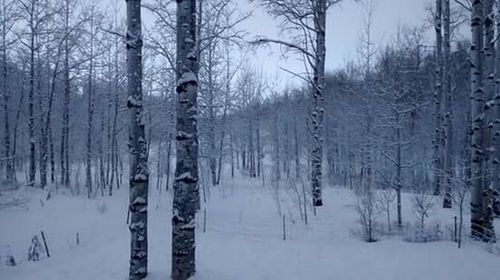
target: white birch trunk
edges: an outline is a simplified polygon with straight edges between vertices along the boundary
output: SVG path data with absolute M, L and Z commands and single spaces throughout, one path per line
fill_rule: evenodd
M 443 84 L 444 106 L 445 121 L 444 126 L 445 131 L 444 172 L 445 177 L 443 181 L 444 189 L 443 208 L 451 208 L 452 204 L 452 186 L 451 186 L 453 174 L 453 142 L 452 111 L 451 73 L 450 64 L 451 63 L 450 52 L 450 0 L 444 0 L 443 15 L 444 34 L 443 39 L 444 43 L 443 72 Z
M 29 48 L 30 54 L 29 84 L 28 103 L 28 112 L 29 120 L 28 124 L 29 134 L 29 172 L 28 185 L 32 187 L 35 185 L 36 166 L 35 157 L 35 126 L 34 103 L 35 79 L 35 48 L 36 30 L 35 26 L 36 22 L 35 17 L 35 12 L 36 5 L 35 1 L 31 1 L 30 6 L 30 13 L 29 11 L 30 44 Z
M 199 204 L 198 168 L 197 99 L 198 81 L 197 77 L 198 67 L 198 56 L 196 34 L 196 0 L 177 0 L 177 63 L 176 67 L 177 81 L 176 91 L 178 95 L 176 131 L 177 129 L 176 142 L 176 167 L 175 171 L 172 225 L 172 256 L 171 275 L 172 279 L 187 279 L 194 275 L 195 271 L 195 214 Z
M 316 55 L 313 78 L 313 90 L 314 106 L 311 117 L 312 123 L 312 138 L 311 161 L 312 166 L 311 173 L 311 178 L 313 202 L 313 206 L 323 206 L 322 191 L 322 171 L 323 149 L 323 129 L 324 99 L 323 92 L 325 85 L 325 66 L 326 48 L 325 44 L 326 32 L 326 0 L 318 0 L 315 4 L 314 11 L 315 15 L 314 20 L 316 40 Z
M 436 0 L 435 26 L 436 40 L 436 48 L 435 52 L 436 60 L 435 70 L 434 101 L 435 108 L 434 117 L 434 129 L 435 129 L 433 145 L 434 177 L 434 194 L 438 196 L 441 192 L 441 187 L 443 179 L 442 173 L 443 171 L 443 165 L 441 144 L 442 140 L 442 107 L 441 103 L 442 99 L 442 79 L 443 81 L 442 71 L 442 0 Z
M 2 1 L 1 4 L 1 16 L 3 21 L 2 28 L 2 63 L 3 61 L 2 76 L 3 81 L 2 84 L 2 91 L 0 95 L 3 95 L 4 123 L 4 155 L 6 162 L 6 179 L 5 177 L 7 183 L 12 183 L 14 178 L 14 174 L 13 159 L 11 156 L 11 137 L 10 130 L 9 111 L 9 107 L 10 91 L 8 83 L 7 48 L 7 21 L 7 5 L 5 1 Z
M 492 144 L 494 148 L 494 151 L 492 155 L 490 155 L 494 157 L 492 169 L 493 175 L 494 189 L 495 193 L 494 210 L 495 215 L 500 215 L 500 196 L 499 198 L 500 190 L 500 129 L 500 43 L 496 44 L 495 68 L 496 66 L 495 75 L 495 95 L 493 101 L 494 110 L 493 115 L 493 125 Z M 497 32 L 500 32 L 500 3 L 498 0 L 496 3 L 496 17 L 495 19 Z
M 130 162 L 129 188 L 130 200 L 129 208 L 130 214 L 130 222 L 129 227 L 131 235 L 130 252 L 130 262 L 129 279 L 142 279 L 146 277 L 147 273 L 148 247 L 147 228 L 148 222 L 147 218 L 149 173 L 147 163 L 147 146 L 145 134 L 145 116 L 143 107 L 142 84 L 142 44 L 141 21 L 141 0 L 126 0 L 127 8 L 127 26 L 126 41 L 128 93 L 127 106 L 129 110 L 129 140 Z
M 471 59 L 471 81 L 472 107 L 471 116 L 472 122 L 471 157 L 471 176 L 470 180 L 472 189 L 471 192 L 471 236 L 476 239 L 488 241 L 492 236 L 489 218 L 486 212 L 485 205 L 485 197 L 484 158 L 484 136 L 485 116 L 484 107 L 485 95 L 483 87 L 483 59 L 481 54 L 483 47 L 483 0 L 475 0 L 472 4 L 471 23 L 472 41 L 470 53 Z

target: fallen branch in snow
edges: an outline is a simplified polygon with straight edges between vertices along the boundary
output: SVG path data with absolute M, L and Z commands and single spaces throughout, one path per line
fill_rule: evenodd
M 50 255 L 46 240 L 43 230 L 39 231 L 41 232 L 42 239 L 44 244 L 46 254 L 49 259 Z

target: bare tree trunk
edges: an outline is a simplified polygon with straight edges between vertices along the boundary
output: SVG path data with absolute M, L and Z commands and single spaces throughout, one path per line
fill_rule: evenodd
M 443 18 L 444 28 L 444 49 L 443 78 L 444 103 L 445 121 L 444 125 L 445 131 L 445 140 L 444 163 L 445 179 L 443 182 L 445 187 L 443 203 L 443 208 L 451 208 L 452 204 L 452 198 L 451 194 L 452 190 L 452 185 L 451 187 L 453 172 L 453 140 L 452 113 L 452 103 L 451 80 L 451 72 L 450 65 L 451 61 L 450 52 L 450 0 L 444 0 L 444 14 Z
M 210 44 L 207 50 L 207 75 L 208 80 L 207 91 L 208 99 L 207 103 L 208 115 L 208 137 L 209 145 L 208 152 L 211 182 L 212 186 L 217 185 L 216 168 L 216 141 L 215 136 L 216 132 L 216 125 L 215 98 L 214 93 L 215 95 L 213 76 L 214 72 L 213 68 L 214 58 L 214 44 Z M 203 9 L 201 3 L 199 9 Z
M 48 155 L 50 151 L 51 175 L 51 182 L 54 183 L 54 174 L 55 170 L 54 163 L 53 147 L 52 130 L 52 110 L 57 76 L 59 63 L 59 56 L 60 52 L 58 52 L 57 59 L 51 79 L 49 86 L 49 90 L 48 105 L 46 117 L 43 130 L 45 132 L 43 136 L 43 144 L 41 148 L 42 152 L 41 170 L 42 175 L 42 187 L 46 186 L 46 174 Z
M 248 161 L 249 171 L 250 177 L 256 177 L 255 164 L 255 158 L 254 137 L 253 120 L 253 116 L 250 116 L 249 119 L 248 144 L 249 142 L 248 148 L 249 146 L 248 157 Z
M 261 176 L 262 168 L 262 153 L 261 136 L 260 127 L 260 123 L 258 120 L 257 125 L 256 131 L 257 151 L 256 155 L 257 159 L 257 170 L 256 168 L 257 173 L 257 177 L 259 177 Z
M 55 159 L 54 142 L 52 130 L 52 124 L 49 124 L 48 131 L 49 154 L 50 166 L 50 178 L 51 184 L 54 184 L 55 182 L 55 171 L 56 173 L 55 166 Z
M 171 149 L 172 141 L 172 134 L 169 134 L 168 141 L 167 150 L 167 154 L 166 173 L 166 190 L 167 192 L 169 188 L 170 176 L 171 156 L 171 152 L 172 148 Z
M 116 177 L 117 190 L 120 186 L 120 182 L 118 176 L 118 150 L 117 137 L 118 131 L 117 124 L 119 104 L 119 89 L 118 91 L 119 84 L 119 80 L 118 73 L 119 69 L 118 54 L 118 41 L 119 40 L 115 39 L 115 45 L 114 68 L 115 73 L 114 80 L 114 108 L 112 125 L 111 134 L 111 177 L 109 187 L 109 195 L 112 196 L 114 178 Z
M 223 165 L 223 158 L 224 140 L 226 132 L 226 128 L 225 126 L 227 115 L 226 108 L 226 104 L 225 106 L 222 119 L 221 130 L 222 128 L 219 145 L 219 150 L 218 167 L 216 185 L 219 185 L 221 180 L 222 171 Z
M 34 14 L 36 3 L 32 1 L 31 3 L 31 11 L 34 11 L 30 15 L 30 26 L 31 30 L 30 37 L 30 59 L 29 82 L 28 106 L 29 116 L 29 121 L 28 125 L 29 129 L 29 172 L 28 185 L 34 188 L 35 182 L 36 169 L 35 154 L 36 153 L 35 146 L 35 125 L 34 106 L 35 74 L 35 39 L 36 35 Z
M 106 187 L 105 172 L 105 167 L 104 169 L 105 161 L 104 163 L 105 157 L 104 147 L 105 125 L 105 115 L 104 106 L 99 106 L 101 107 L 100 112 L 101 123 L 100 128 L 100 133 L 98 142 L 99 164 L 99 175 L 98 177 L 99 187 L 101 191 L 101 196 L 104 196 L 104 191 Z
M 247 169 L 246 162 L 247 164 L 246 153 L 246 148 L 244 144 L 242 143 L 241 148 L 241 167 L 243 170 Z M 241 141 L 243 142 L 243 140 Z
M 299 179 L 300 177 L 300 146 L 298 137 L 298 133 L 296 117 L 295 114 L 293 119 L 294 133 L 294 144 L 295 164 L 295 171 L 296 179 Z
M 231 132 L 230 137 L 230 145 L 231 163 L 231 177 L 234 178 L 234 174 L 235 166 L 234 161 L 235 163 L 234 154 L 234 147 L 233 140 L 234 142 L 233 132 Z M 236 160 L 238 163 L 237 159 Z
M 230 90 L 230 81 L 231 77 L 229 72 L 230 68 L 229 49 L 226 52 L 227 57 L 226 64 L 226 75 L 225 96 L 223 114 L 222 118 L 222 122 L 220 126 L 222 131 L 221 132 L 219 147 L 218 171 L 216 184 L 218 185 L 220 184 L 223 166 L 224 144 L 224 140 L 226 136 L 226 132 L 227 126 L 226 122 L 227 120 L 227 112 L 230 106 L 229 102 Z M 231 156 L 232 158 L 232 153 Z
M 399 113 L 396 113 L 396 137 L 397 145 L 396 150 L 397 148 L 396 155 L 396 184 L 395 189 L 396 187 L 397 201 L 397 213 L 398 225 L 401 229 L 402 225 L 402 206 L 401 193 L 402 185 L 401 170 L 402 166 L 401 155 L 401 150 L 402 146 L 401 139 L 401 126 Z
M 39 166 L 40 186 L 43 190 L 47 184 L 47 131 L 45 125 L 44 101 L 43 99 L 44 95 L 48 95 L 49 89 L 46 89 L 46 92 L 42 92 L 42 79 L 50 79 L 50 68 L 46 65 L 47 72 L 45 77 L 42 77 L 42 73 L 43 67 L 41 58 L 40 53 L 41 46 L 38 44 L 37 59 L 38 63 L 37 74 L 37 86 L 38 108 L 38 121 L 39 135 L 38 139 L 39 143 Z M 49 57 L 47 54 L 47 59 Z M 48 45 L 48 42 L 45 43 Z
M 493 175 L 494 157 L 491 152 L 496 148 L 492 146 L 492 130 L 493 114 L 492 101 L 494 97 L 495 54 L 495 42 L 494 19 L 493 4 L 494 0 L 483 0 L 483 17 L 484 39 L 483 43 L 484 65 L 483 87 L 484 95 L 484 111 L 485 121 L 483 129 L 483 180 L 483 203 L 484 223 L 485 233 L 483 237 L 483 241 L 488 242 L 496 242 L 493 220 L 494 184 Z
M 177 117 L 177 134 L 176 138 L 177 142 L 176 165 L 174 185 L 173 212 L 172 221 L 172 272 L 171 276 L 173 280 L 187 279 L 194 275 L 195 271 L 195 214 L 199 204 L 198 169 L 197 101 L 198 82 L 197 78 L 198 68 L 198 55 L 196 47 L 196 0 L 177 0 L 177 85 L 176 90 L 178 94 Z
M 493 124 L 492 142 L 493 147 L 496 147 L 494 153 L 490 156 L 494 157 L 492 169 L 494 187 L 495 194 L 496 192 L 494 207 L 494 212 L 496 216 L 500 215 L 500 148 L 498 148 L 500 145 L 500 43 L 497 43 L 496 45 L 495 68 L 496 66 L 495 77 L 495 92 L 493 102 L 494 109 L 493 116 L 494 120 L 492 124 Z M 497 32 L 500 32 L 500 2 L 496 1 L 496 8 L 497 11 L 495 19 L 496 21 Z
M 442 0 L 436 0 L 435 26 L 436 40 L 436 48 L 435 53 L 436 59 L 435 70 L 434 101 L 435 108 L 434 117 L 434 129 L 435 129 L 433 145 L 434 145 L 433 157 L 434 165 L 434 195 L 439 195 L 441 192 L 443 166 L 441 145 L 442 139 L 442 107 L 441 103 L 442 99 L 442 83 L 443 79 L 442 70 Z
M 6 162 L 6 183 L 12 183 L 14 178 L 14 174 L 13 159 L 11 153 L 11 136 L 10 132 L 9 109 L 8 111 L 9 106 L 10 90 L 8 84 L 7 47 L 7 37 L 6 22 L 2 26 L 2 57 L 3 67 L 2 76 L 3 80 L 2 87 L 2 91 L 4 106 L 3 105 L 4 113 L 4 155 Z M 6 17 L 6 5 L 5 1 L 2 1 L 2 17 L 5 21 Z
M 161 160 L 161 151 L 162 141 L 160 140 L 157 147 L 157 159 L 156 178 L 157 176 L 156 183 L 156 189 L 159 190 L 160 195 L 161 193 L 161 183 L 163 178 L 163 174 Z
M 278 117 L 276 113 L 273 117 L 272 137 L 273 145 L 273 166 L 271 178 L 273 183 L 277 184 L 281 178 L 280 168 L 280 164 L 279 159 L 280 159 L 279 138 Z
M 61 176 L 60 181 L 63 186 L 69 187 L 70 181 L 69 158 L 69 117 L 70 95 L 70 78 L 69 59 L 70 55 L 69 36 L 70 29 L 69 25 L 70 9 L 70 0 L 64 0 L 64 28 L 65 32 L 64 45 L 64 97 L 62 113 L 62 127 L 60 149 L 60 162 Z
M 315 14 L 314 21 L 316 40 L 316 56 L 313 79 L 313 88 L 314 106 L 311 117 L 312 123 L 312 144 L 311 159 L 312 169 L 311 177 L 313 201 L 313 206 L 323 206 L 322 193 L 322 171 L 323 149 L 323 130 L 324 100 L 323 92 L 325 85 L 325 61 L 326 49 L 325 45 L 326 29 L 326 0 L 315 1 L 314 12 Z
M 289 166 L 290 162 L 290 138 L 289 131 L 288 120 L 286 120 L 284 126 L 284 152 L 283 171 L 286 175 L 286 179 L 290 179 L 290 170 Z
M 485 95 L 482 87 L 484 78 L 483 69 L 482 53 L 483 45 L 483 1 L 477 0 L 472 3 L 471 23 L 472 41 L 470 53 L 471 59 L 471 78 L 472 110 L 471 114 L 472 120 L 471 167 L 471 177 L 470 179 L 472 188 L 471 195 L 471 237 L 488 242 L 494 239 L 494 229 L 492 223 L 492 215 L 488 215 L 487 211 L 488 197 L 485 186 L 484 157 L 484 116 L 484 105 Z
M 107 110 L 106 137 L 106 156 L 105 179 L 105 183 L 110 187 L 111 158 L 112 156 L 112 135 L 111 137 L 112 131 L 112 110 L 114 89 L 113 88 L 113 83 L 109 80 L 109 91 L 106 95 L 107 99 Z M 111 78 L 113 71 L 111 66 L 109 66 L 109 73 Z
M 13 176 L 14 181 L 17 181 L 16 171 L 17 169 L 16 165 L 17 163 L 16 159 L 17 151 L 17 137 L 19 121 L 20 119 L 23 106 L 24 97 L 25 93 L 25 86 L 24 88 L 25 80 L 25 66 L 23 65 L 21 73 L 22 77 L 22 83 L 20 96 L 19 103 L 17 109 L 16 116 L 14 124 L 13 132 L 13 136 L 12 159 Z
M 86 153 L 86 184 L 87 194 L 88 198 L 91 198 L 93 190 L 92 181 L 92 142 L 93 120 L 94 109 L 93 90 L 93 77 L 94 71 L 93 67 L 94 59 L 94 42 L 95 36 L 94 32 L 95 16 L 94 14 L 96 6 L 91 6 L 90 25 L 90 56 L 89 65 L 88 88 L 88 111 L 87 130 Z
M 371 189 L 372 179 L 372 146 L 371 137 L 372 117 L 371 108 L 368 108 L 367 113 L 366 134 L 367 138 L 366 141 L 366 152 L 365 150 L 366 156 L 366 187 L 367 189 Z
M 146 277 L 147 273 L 147 266 L 148 240 L 147 236 L 148 190 L 149 176 L 147 162 L 147 147 L 145 131 L 145 118 L 143 106 L 142 83 L 142 44 L 141 21 L 141 0 L 127 0 L 127 29 L 126 42 L 128 93 L 127 106 L 129 110 L 129 140 L 130 162 L 129 190 L 130 198 L 129 210 L 130 212 L 130 222 L 129 227 L 131 235 L 130 252 L 130 262 L 129 279 L 142 279 Z

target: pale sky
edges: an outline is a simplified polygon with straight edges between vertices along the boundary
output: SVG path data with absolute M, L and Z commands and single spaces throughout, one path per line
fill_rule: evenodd
M 327 16 L 327 40 L 326 45 L 327 49 L 326 68 L 328 72 L 342 67 L 349 61 L 358 60 L 358 49 L 363 23 L 367 17 L 366 9 L 359 2 L 367 0 L 345 0 L 330 9 Z M 427 22 L 428 16 L 426 9 L 434 4 L 434 0 L 374 0 L 374 11 L 372 25 L 372 40 L 376 45 L 381 46 L 390 41 L 396 32 L 399 25 L 408 26 L 420 26 Z M 294 54 L 290 54 L 283 58 L 279 46 L 258 49 L 257 53 L 252 53 L 247 60 L 255 69 L 263 72 L 265 76 L 278 78 L 280 87 L 289 84 L 297 84 L 302 81 L 283 71 L 280 67 L 286 68 L 296 72 L 304 72 L 303 64 Z M 254 11 L 252 17 L 239 26 L 250 33 L 250 39 L 259 36 L 274 38 L 279 38 L 278 22 L 273 19 L 263 9 L 256 6 L 256 0 L 252 3 L 248 0 L 235 0 L 239 3 L 239 8 L 243 13 L 252 10 Z M 428 44 L 433 44 L 433 29 L 427 31 Z M 118 1 L 121 12 L 124 16 L 124 1 Z M 143 12 L 146 18 L 150 13 Z M 145 18 L 146 23 L 152 19 Z
M 345 65 L 347 61 L 357 60 L 358 55 L 357 48 L 363 24 L 366 18 L 366 9 L 360 4 L 353 0 L 345 0 L 339 5 L 330 8 L 327 18 L 327 52 L 326 67 L 327 71 L 337 69 Z M 433 4 L 433 0 L 374 0 L 375 6 L 372 25 L 372 36 L 374 44 L 381 45 L 390 40 L 397 30 L 398 25 L 421 26 L 428 18 L 426 8 Z M 280 58 L 280 50 L 277 46 L 270 50 L 269 48 L 260 50 L 252 56 L 252 62 L 259 68 L 269 75 L 277 75 L 281 80 L 297 82 L 295 78 L 279 69 L 280 66 L 299 72 L 303 71 L 303 65 L 292 54 L 286 59 Z M 255 9 L 253 17 L 243 24 L 244 29 L 248 30 L 253 36 L 259 35 L 278 38 L 278 22 L 273 20 L 264 10 L 257 8 L 247 0 L 239 0 L 241 10 Z M 432 44 L 432 34 L 433 30 L 429 30 L 429 44 Z

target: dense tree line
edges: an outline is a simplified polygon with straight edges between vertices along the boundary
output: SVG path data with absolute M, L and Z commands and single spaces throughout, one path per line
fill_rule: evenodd
M 325 73 L 325 34 L 327 10 L 339 1 L 257 1 L 272 15 L 282 20 L 283 33 L 290 32 L 290 41 L 259 37 L 253 40 L 238 25 L 250 16 L 240 13 L 235 2 L 229 0 L 207 1 L 127 1 L 127 32 L 117 4 L 106 5 L 98 1 L 58 0 L 0 0 L 1 40 L 0 83 L 2 107 L 0 136 L 2 140 L 1 169 L 4 185 L 68 189 L 74 194 L 112 196 L 113 189 L 122 187 L 124 176 L 130 175 L 131 201 L 129 210 L 132 236 L 131 278 L 143 278 L 147 271 L 147 186 L 155 185 L 158 192 L 174 187 L 172 271 L 174 279 L 186 279 L 194 273 L 194 215 L 210 191 L 238 173 L 261 180 L 265 186 L 291 188 L 302 202 L 309 194 L 314 208 L 327 202 L 321 192 L 322 184 L 347 186 L 359 195 L 369 195 L 376 188 L 395 192 L 398 227 L 403 226 L 401 193 L 408 192 L 443 195 L 443 207 L 463 206 L 465 192 L 471 192 L 471 228 L 473 237 L 488 242 L 494 242 L 493 216 L 499 212 L 498 141 L 500 44 L 494 39 L 500 28 L 499 1 L 475 0 L 470 7 L 460 2 L 452 6 L 449 0 L 437 0 L 432 13 L 436 41 L 431 46 L 425 39 L 425 28 L 401 26 L 388 45 L 376 46 L 371 40 L 372 10 L 370 6 L 360 41 L 360 59 L 330 73 Z M 253 48 L 263 44 L 277 44 L 285 47 L 305 61 L 307 75 L 291 74 L 304 83 L 299 87 L 278 88 L 276 82 L 246 61 Z M 453 40 L 463 15 L 471 13 L 472 41 Z M 145 30 L 140 26 L 141 10 L 155 19 L 151 28 Z M 311 187 L 300 191 L 292 189 L 294 179 L 308 181 Z M 300 202 L 305 217 L 308 203 Z M 123 155 L 127 150 L 131 153 L 131 162 Z

